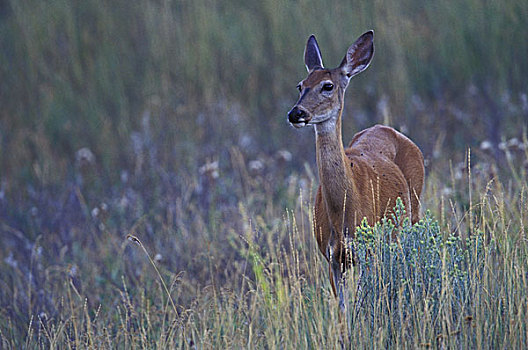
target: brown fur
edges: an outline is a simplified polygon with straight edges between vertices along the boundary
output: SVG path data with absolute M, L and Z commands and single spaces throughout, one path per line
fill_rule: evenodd
M 346 177 L 342 178 L 335 177 L 331 171 L 324 171 L 321 167 L 325 162 L 318 162 L 321 185 L 318 189 L 315 204 L 315 225 L 316 239 L 321 252 L 329 261 L 328 249 L 333 228 L 337 236 L 333 243 L 333 250 L 345 270 L 354 262 L 354 257 L 349 256 L 344 246 L 345 236 L 355 237 L 355 230 L 365 217 L 371 226 L 393 210 L 396 198 L 401 197 L 412 223 L 419 221 L 419 199 L 423 185 L 424 170 L 422 153 L 412 141 L 392 128 L 381 125 L 377 125 L 356 134 L 342 156 L 320 154 L 318 158 L 342 158 Z M 333 278 L 330 278 L 332 289 L 336 294 Z M 342 204 L 329 208 L 328 203 Z M 345 203 L 344 196 L 345 192 L 347 193 Z
M 407 214 L 414 224 L 420 217 L 419 200 L 424 181 L 424 167 L 423 156 L 419 148 L 408 138 L 394 129 L 386 126 L 377 125 L 355 134 L 346 150 L 343 145 L 341 133 L 341 124 L 344 96 L 350 77 L 364 70 L 368 65 L 373 54 L 372 33 L 367 32 L 350 47 L 341 66 L 333 69 L 323 69 L 322 62 L 312 67 L 308 66 L 319 61 L 309 54 L 319 50 L 315 38 L 309 38 L 305 59 L 309 73 L 306 79 L 300 83 L 301 96 L 289 115 L 293 125 L 300 117 L 307 123 L 313 122 L 317 127 L 325 123 L 327 129 L 316 131 L 316 145 L 317 161 L 320 183 L 316 196 L 314 221 L 315 235 L 320 250 L 329 262 L 330 279 L 333 291 L 337 295 L 333 271 L 339 275 L 356 262 L 354 257 L 345 246 L 345 238 L 355 238 L 355 229 L 365 217 L 371 226 L 393 210 L 399 196 L 403 201 Z M 329 92 L 321 88 L 331 81 L 336 88 Z M 335 120 L 335 126 L 322 118 L 331 114 Z

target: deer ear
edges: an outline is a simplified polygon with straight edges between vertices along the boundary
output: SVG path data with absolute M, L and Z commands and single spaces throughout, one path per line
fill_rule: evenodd
M 306 67 L 309 72 L 316 68 L 323 68 L 322 56 L 320 51 L 319 46 L 314 35 L 311 35 L 308 40 L 306 46 L 304 54 L 304 58 Z
M 374 54 L 373 36 L 374 32 L 370 30 L 359 37 L 354 44 L 350 46 L 340 66 L 343 72 L 346 76 L 349 79 L 363 71 L 369 66 Z

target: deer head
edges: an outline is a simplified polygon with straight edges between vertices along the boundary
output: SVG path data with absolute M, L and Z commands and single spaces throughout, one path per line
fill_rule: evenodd
M 344 94 L 351 78 L 366 69 L 369 65 L 374 54 L 373 31 L 368 31 L 359 37 L 348 49 L 346 54 L 338 68 L 328 69 L 324 68 L 322 57 L 318 44 L 314 35 L 309 36 L 304 53 L 305 64 L 308 71 L 308 76 L 296 86 L 301 94 L 297 102 L 288 114 L 288 120 L 294 127 L 299 128 L 308 125 L 315 125 L 316 129 L 321 131 L 334 129 L 336 123 L 340 116 L 344 99 Z

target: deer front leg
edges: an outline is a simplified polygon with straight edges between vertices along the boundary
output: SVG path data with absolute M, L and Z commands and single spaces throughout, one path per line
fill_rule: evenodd
M 341 312 L 345 313 L 347 304 L 346 300 L 348 295 L 346 292 L 346 280 L 345 276 L 346 262 L 346 253 L 343 248 L 344 248 L 334 229 L 332 229 L 330 238 L 327 249 L 328 249 L 329 269 L 331 283 L 334 294 L 339 299 L 339 307 Z
M 342 264 L 336 259 L 333 258 L 330 264 L 330 270 L 333 288 L 335 293 L 338 298 L 339 302 L 339 307 L 342 313 L 345 313 L 346 307 L 347 302 L 345 300 L 348 294 L 346 292 L 346 281 L 344 271 L 342 271 Z
M 346 349 L 346 339 L 348 339 L 347 314 L 348 296 L 344 269 L 344 265 L 340 260 L 339 254 L 340 250 L 339 249 L 335 255 L 335 250 L 333 244 L 328 244 L 329 264 L 329 268 L 330 280 L 334 294 L 338 299 L 339 310 L 338 317 L 339 322 L 338 326 L 339 334 L 339 343 L 342 349 Z

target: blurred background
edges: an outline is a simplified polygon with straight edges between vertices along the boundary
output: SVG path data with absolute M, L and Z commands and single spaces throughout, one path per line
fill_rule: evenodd
M 131 285 L 143 281 L 144 257 L 123 243 L 128 232 L 139 236 L 167 272 L 186 271 L 189 291 L 212 282 L 227 285 L 242 268 L 237 237 L 251 220 L 282 238 L 288 235 L 279 229 L 285 208 L 299 208 L 299 193 L 309 193 L 301 199 L 309 203 L 311 190 L 317 184 L 313 130 L 295 130 L 286 123 L 286 114 L 297 99 L 296 84 L 306 76 L 303 60 L 304 43 L 311 33 L 317 36 L 326 66 L 337 66 L 351 43 L 366 30 L 374 29 L 376 52 L 370 68 L 352 81 L 346 96 L 343 131 L 345 144 L 359 130 L 381 122 L 404 132 L 420 146 L 426 158 L 428 179 L 441 179 L 423 198 L 426 207 L 437 208 L 439 194 L 453 196 L 464 209 L 464 196 L 453 194 L 453 185 L 471 147 L 473 160 L 493 165 L 485 167 L 484 182 L 502 171 L 508 150 L 525 151 L 528 116 L 528 4 L 527 0 L 385 1 L 345 1 L 333 4 L 320 1 L 246 0 L 242 1 L 96 0 L 0 0 L 0 252 L 3 282 L 0 298 L 4 312 L 26 329 L 29 314 L 43 310 L 53 316 L 65 277 L 94 305 L 113 297 L 108 286 L 120 285 L 122 275 L 132 278 Z
M 389 124 L 405 132 L 420 145 L 428 158 L 441 151 L 443 158 L 452 158 L 487 139 L 496 148 L 503 138 L 520 137 L 528 116 L 528 78 L 527 2 L 520 0 L 499 2 L 479 0 L 448 2 L 406 0 L 402 1 L 349 1 L 330 6 L 316 1 L 153 1 L 65 1 L 1 0 L 0 5 L 1 52 L 0 57 L 0 134 L 2 179 L 5 192 L 23 182 L 56 183 L 70 178 L 76 151 L 84 147 L 91 150 L 104 177 L 114 181 L 121 168 L 133 161 L 134 135 L 148 124 L 158 157 L 165 157 L 173 169 L 190 168 L 206 157 L 222 157 L 231 146 L 242 146 L 246 152 L 267 153 L 283 148 L 291 151 L 300 162 L 313 162 L 313 136 L 311 130 L 293 131 L 286 123 L 285 115 L 297 98 L 296 85 L 306 74 L 303 62 L 304 44 L 309 34 L 317 34 L 325 64 L 330 67 L 338 65 L 349 45 L 366 30 L 375 29 L 376 54 L 370 69 L 353 81 L 347 95 L 344 128 L 345 143 L 356 131 L 377 123 Z

